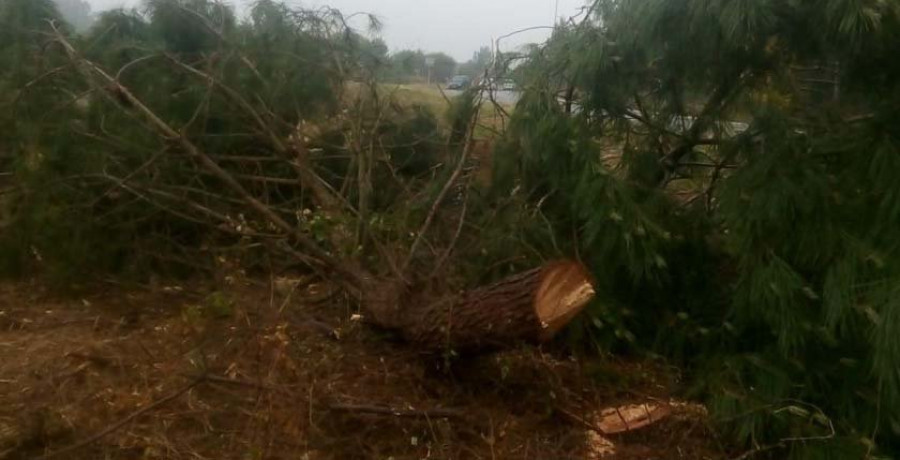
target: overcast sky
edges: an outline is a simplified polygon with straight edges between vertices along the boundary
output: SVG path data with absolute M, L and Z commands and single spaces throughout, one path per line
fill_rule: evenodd
M 422 49 L 426 51 L 444 51 L 461 61 L 468 60 L 480 46 L 490 46 L 493 39 L 513 31 L 529 27 L 553 25 L 555 11 L 561 17 L 569 18 L 579 12 L 586 0 L 310 0 L 294 1 L 288 3 L 310 7 L 327 5 L 337 8 L 346 13 L 369 12 L 378 16 L 384 22 L 384 29 L 381 34 L 393 51 L 401 49 Z M 549 34 L 549 30 L 536 30 L 501 41 L 501 48 L 505 50 L 515 48 L 523 43 L 543 41 Z M 141 0 L 88 0 L 96 11 L 115 7 L 136 5 Z M 240 8 L 252 0 L 228 0 Z M 361 22 L 358 27 L 365 28 Z

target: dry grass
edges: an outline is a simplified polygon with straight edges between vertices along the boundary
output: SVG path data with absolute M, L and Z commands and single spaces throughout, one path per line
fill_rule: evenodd
M 458 92 L 452 92 L 443 91 L 441 85 L 418 83 L 414 84 L 380 84 L 381 97 L 386 97 L 393 102 L 401 106 L 408 107 L 415 105 L 423 107 L 436 117 L 443 127 L 448 128 L 446 115 L 451 100 Z M 505 130 L 508 119 L 514 108 L 512 104 L 504 103 L 495 104 L 486 100 L 482 106 L 475 132 L 476 139 L 485 140 L 496 138 Z M 361 86 L 357 84 L 349 84 L 345 97 L 357 97 L 361 91 Z
M 409 106 L 417 104 L 426 108 L 439 119 L 443 118 L 449 106 L 448 100 L 444 97 L 450 97 L 452 96 L 441 92 L 441 87 L 437 85 L 419 84 L 406 84 L 402 85 L 384 85 L 384 90 L 391 94 L 392 98 L 400 104 Z
M 216 291 L 209 286 L 192 290 L 97 288 L 90 296 L 62 297 L 48 295 L 35 285 L 7 284 L 0 289 L 0 460 L 40 458 L 77 444 L 58 459 L 351 459 L 358 458 L 433 459 L 719 458 L 702 416 L 685 409 L 651 427 L 612 438 L 617 453 L 602 458 L 589 447 L 598 437 L 560 413 L 589 414 L 608 405 L 668 397 L 671 380 L 655 366 L 611 361 L 581 362 L 528 347 L 493 355 L 459 359 L 447 371 L 440 357 L 425 356 L 350 318 L 356 311 L 338 296 L 323 296 L 323 286 L 285 288 L 283 283 L 244 281 Z M 462 417 L 404 416 L 333 410 L 335 403 L 389 407 L 413 412 L 438 408 L 453 408 Z M 180 391 L 184 393 L 143 413 L 87 445 L 79 445 L 130 415 Z M 616 384 L 599 384 L 587 374 L 615 375 Z M 185 392 L 197 375 L 210 376 Z

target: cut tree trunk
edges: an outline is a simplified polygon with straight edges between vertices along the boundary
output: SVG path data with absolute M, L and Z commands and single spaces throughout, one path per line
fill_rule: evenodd
M 427 350 L 451 349 L 457 351 L 469 351 L 509 346 L 519 342 L 543 342 L 549 340 L 567 324 L 588 304 L 595 294 L 594 284 L 586 268 L 578 262 L 564 260 L 549 263 L 539 268 L 515 275 L 491 285 L 471 290 L 454 297 L 406 308 L 398 307 L 402 302 L 397 296 L 390 302 L 383 294 L 377 297 L 379 301 L 369 305 L 368 309 L 376 324 L 399 330 L 405 339 Z

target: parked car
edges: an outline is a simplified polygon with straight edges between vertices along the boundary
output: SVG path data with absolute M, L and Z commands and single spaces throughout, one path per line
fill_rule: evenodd
M 452 78 L 448 84 L 447 87 L 448 90 L 464 90 L 468 88 L 471 84 L 471 78 L 467 76 L 463 75 L 457 75 Z

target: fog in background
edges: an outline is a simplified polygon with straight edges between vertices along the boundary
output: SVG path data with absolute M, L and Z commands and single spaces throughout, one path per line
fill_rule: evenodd
M 358 12 L 374 13 L 383 23 L 384 27 L 380 34 L 386 41 L 392 51 L 404 49 L 420 49 L 430 52 L 446 52 L 461 62 L 470 59 L 475 51 L 482 46 L 490 46 L 492 41 L 505 34 L 529 27 L 554 25 L 554 16 L 566 18 L 579 14 L 586 0 L 326 0 L 309 0 L 301 2 L 288 2 L 296 6 L 315 7 L 326 5 L 336 8 L 347 14 Z M 501 49 L 508 51 L 527 43 L 542 42 L 550 35 L 549 28 L 520 34 L 501 41 Z M 95 12 L 117 7 L 130 7 L 139 5 L 140 0 L 87 0 Z M 240 13 L 250 4 L 252 0 L 231 0 Z M 366 21 L 361 20 L 353 26 L 366 31 Z

